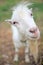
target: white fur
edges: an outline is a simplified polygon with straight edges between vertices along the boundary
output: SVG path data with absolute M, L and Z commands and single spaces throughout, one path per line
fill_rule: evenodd
M 13 41 L 15 48 L 15 55 L 14 60 L 17 61 L 18 61 L 18 55 L 19 49 L 23 44 L 25 47 L 25 61 L 28 62 L 29 62 L 29 56 L 28 58 L 29 48 L 29 44 L 31 44 L 27 41 L 30 39 L 39 39 L 40 35 L 40 34 L 39 30 L 34 21 L 33 16 L 31 16 L 32 11 L 30 10 L 32 9 L 28 9 L 28 7 L 24 5 L 21 4 L 19 5 L 18 6 L 13 8 L 13 13 L 11 19 L 5 21 L 8 21 L 12 23 L 11 25 L 12 31 L 13 35 L 12 33 L 13 37 L 12 35 L 13 39 Z M 31 38 L 34 37 L 36 36 L 28 30 L 33 29 L 34 28 L 35 30 L 37 27 L 37 38 Z M 14 20 L 16 22 L 18 22 L 18 24 L 13 24 Z

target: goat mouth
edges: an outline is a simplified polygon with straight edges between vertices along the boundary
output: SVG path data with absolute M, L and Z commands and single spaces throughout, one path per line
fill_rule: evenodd
M 39 37 L 37 36 L 33 36 L 30 38 L 36 39 Z
M 36 37 L 32 36 L 34 37 L 30 37 L 33 38 L 38 38 Z
M 33 37 L 35 36 L 32 37 L 31 35 L 30 39 L 35 40 L 39 37 Z

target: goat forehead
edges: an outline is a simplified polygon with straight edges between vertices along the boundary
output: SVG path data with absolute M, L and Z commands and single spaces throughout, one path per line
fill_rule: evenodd
M 32 12 L 26 7 L 19 7 L 15 9 L 16 10 L 12 12 L 16 12 L 13 14 L 17 14 L 21 16 L 21 17 L 27 15 L 29 15 L 27 14 Z
M 30 10 L 26 8 L 22 8 L 19 12 L 21 16 L 22 13 L 24 15 L 30 13 L 32 12 Z

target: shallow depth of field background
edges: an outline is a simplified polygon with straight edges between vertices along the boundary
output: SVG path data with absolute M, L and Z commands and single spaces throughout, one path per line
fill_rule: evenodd
M 14 56 L 15 52 L 14 53 L 14 48 L 12 40 L 12 34 L 10 24 L 9 24 L 3 20 L 10 18 L 11 18 L 12 13 L 11 8 L 17 4 L 18 3 L 20 3 L 18 2 L 22 0 L 0 0 L 0 64 L 4 65 L 2 63 L 2 62 L 5 63 L 3 62 L 8 63 L 11 63 L 12 65 L 13 61 L 12 60 Z M 33 13 L 34 19 L 36 23 L 39 28 L 41 33 L 41 37 L 38 43 L 39 45 L 40 43 L 39 48 L 40 54 L 42 52 L 43 48 L 42 49 L 43 45 L 43 0 L 29 0 L 29 2 L 33 2 L 34 4 L 28 8 L 32 7 L 33 9 Z M 20 53 L 19 53 L 21 57 L 20 60 L 20 62 L 22 58 L 23 60 L 24 55 L 22 54 L 24 53 L 22 49 L 20 49 Z M 34 50 L 31 51 L 35 51 L 33 47 L 32 45 L 32 49 Z M 22 65 L 21 63 L 19 64 Z M 32 41 L 31 40 L 31 42 L 32 42 Z M 7 61 L 8 62 L 6 62 L 6 61 Z M 22 62 L 23 64 L 23 61 Z M 17 65 L 17 64 L 16 63 L 16 65 Z

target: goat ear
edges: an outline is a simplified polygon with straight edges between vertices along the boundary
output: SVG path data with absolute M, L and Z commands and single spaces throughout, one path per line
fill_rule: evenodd
M 12 24 L 12 20 L 10 19 L 8 19 L 6 20 L 5 21 Z
M 30 11 L 32 11 L 32 8 L 30 8 Z

